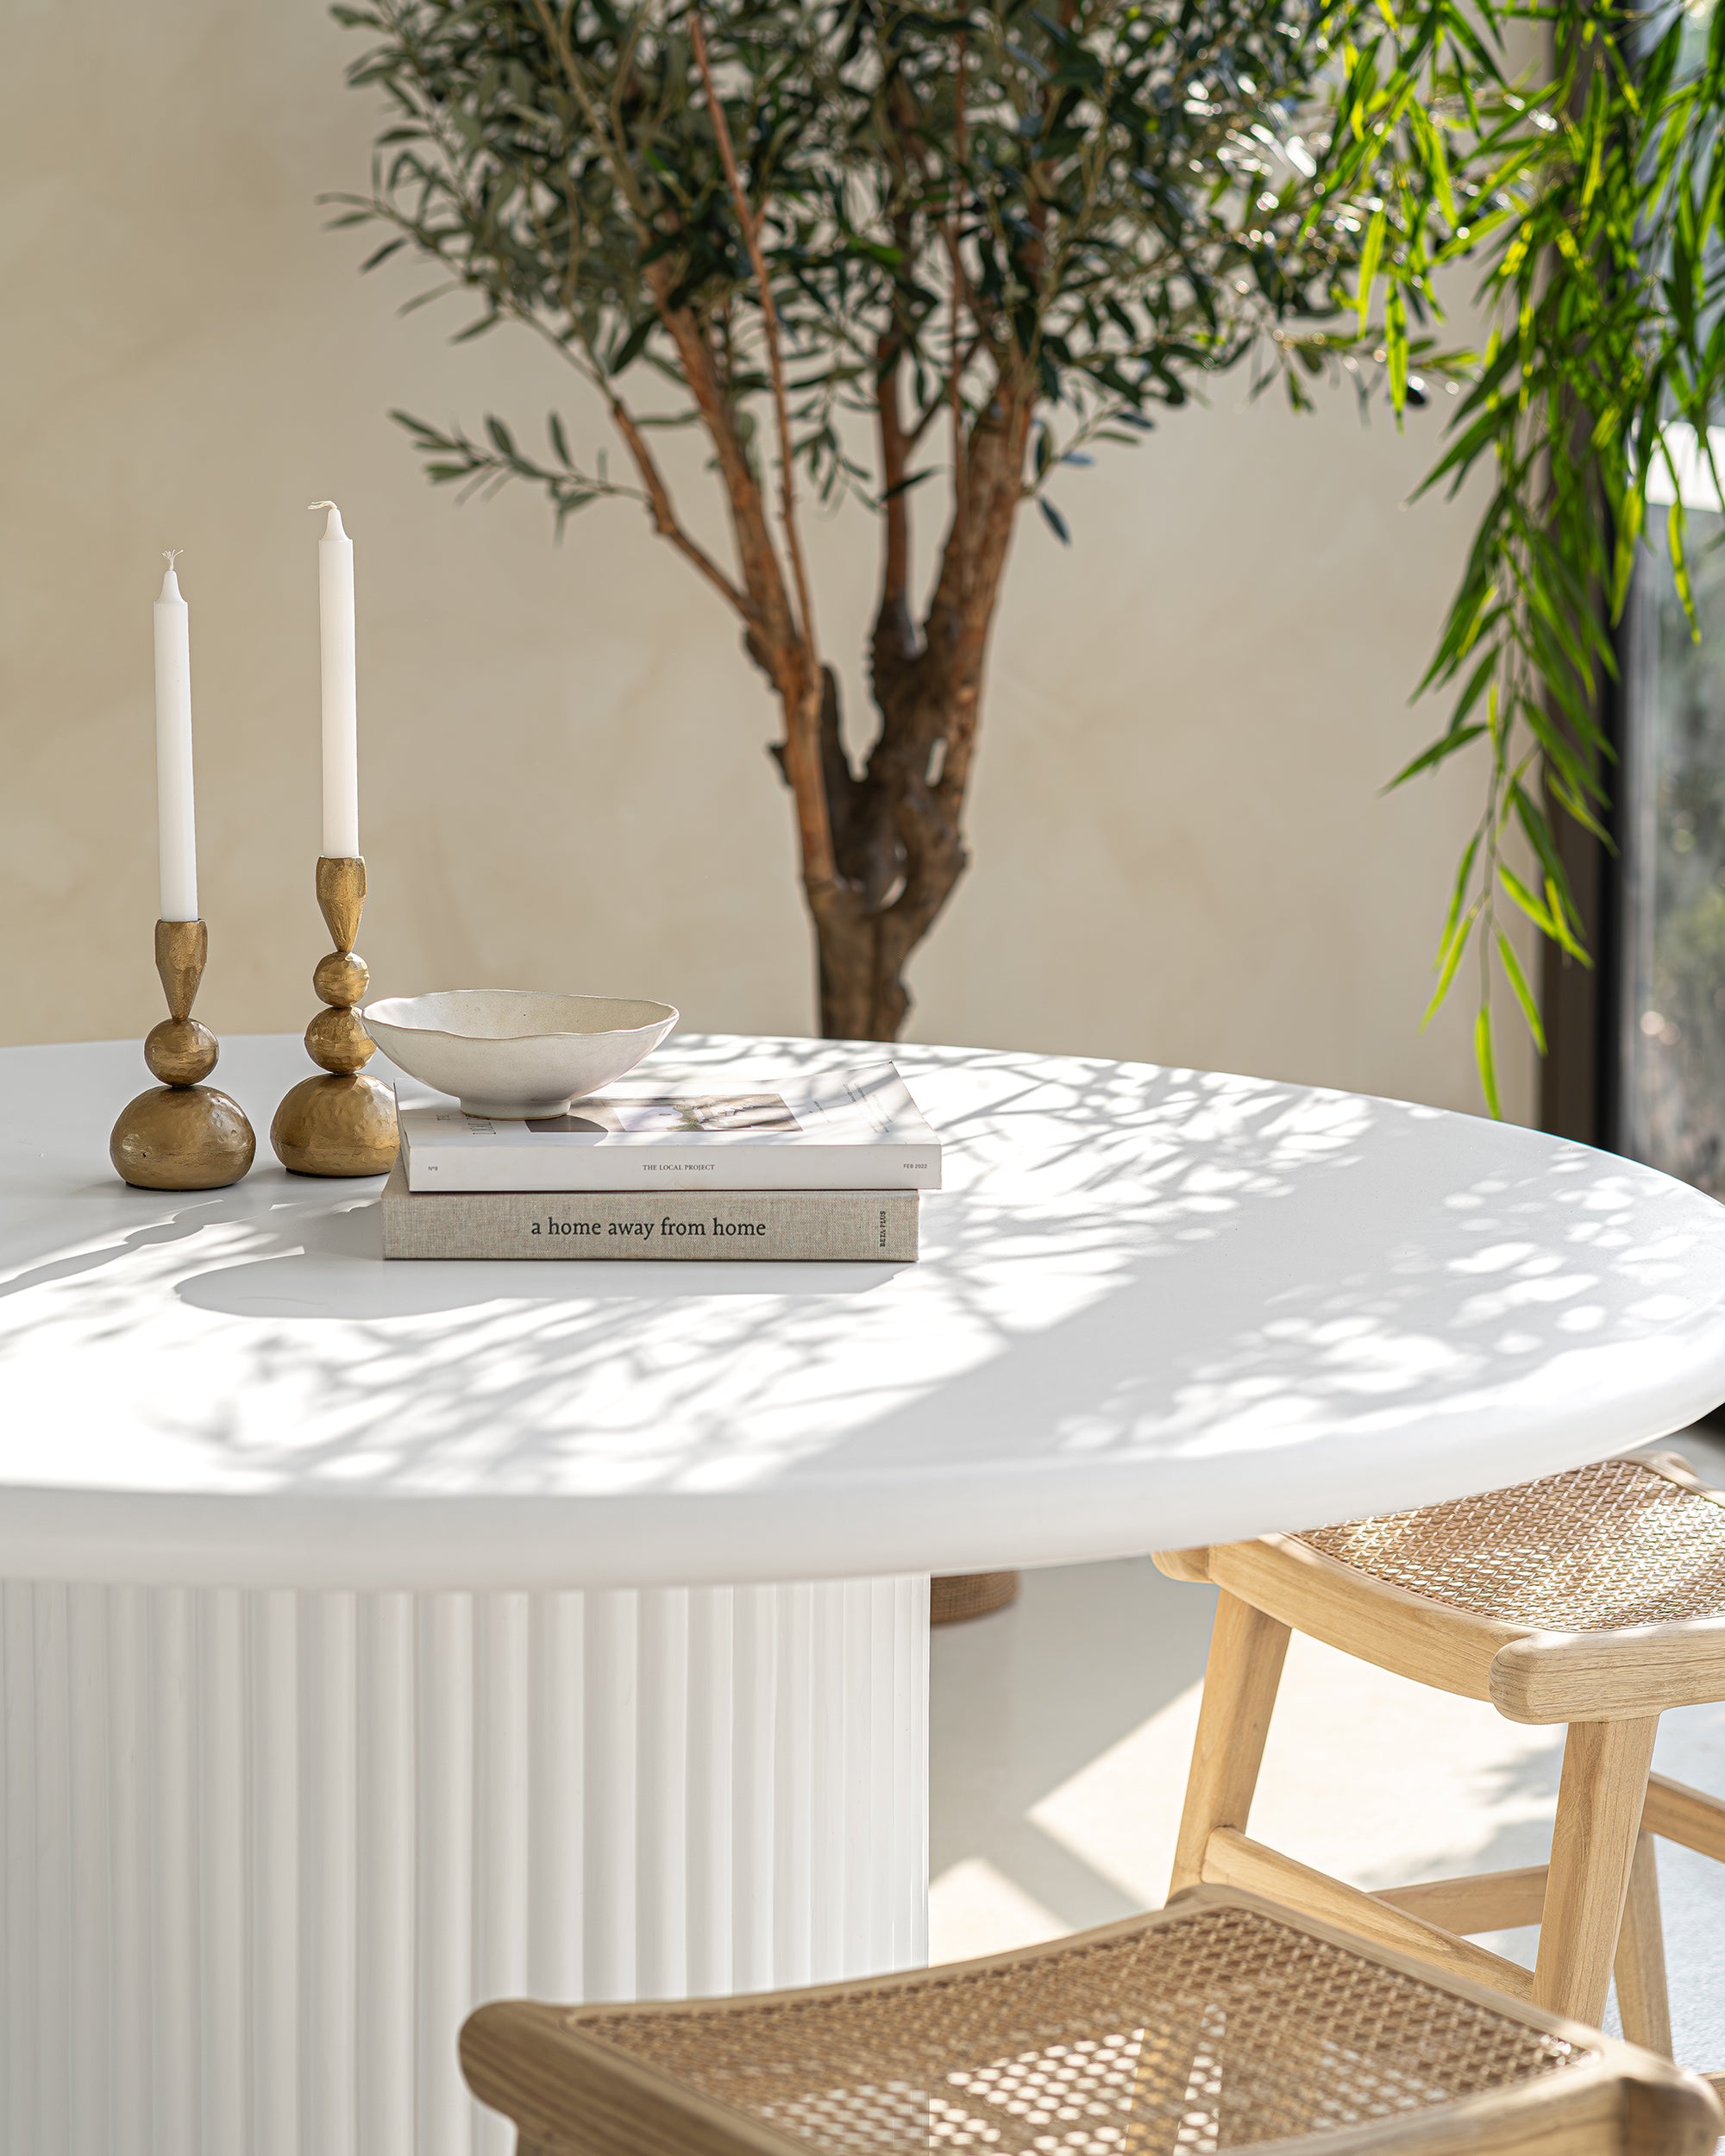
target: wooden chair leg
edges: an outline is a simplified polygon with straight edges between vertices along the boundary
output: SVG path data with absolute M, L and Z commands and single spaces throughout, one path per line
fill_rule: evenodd
M 1217 1605 L 1170 1894 L 1201 1883 L 1204 1853 L 1213 1833 L 1221 1827 L 1245 1827 L 1290 1635 L 1289 1627 L 1224 1590 Z M 1224 2075 L 1220 2048 L 1225 2032 L 1218 2027 L 1210 2044 L 1200 2044 L 1192 2057 L 1184 2119 L 1133 2121 L 1123 2156 L 1172 2156 L 1192 2141 L 1191 2122 L 1203 2120 L 1219 2134 L 1223 2125 Z
M 1533 1991 L 1534 2003 L 1596 2027 L 1603 2015 L 1636 1853 L 1658 1715 L 1634 1720 L 1572 1723 L 1568 1728 Z
M 1672 2056 L 1672 2035 L 1654 1836 L 1643 1830 L 1637 1838 L 1614 1971 L 1620 2012 L 1625 2039 L 1666 2057 Z
M 1290 1634 L 1289 1626 L 1224 1591 L 1219 1600 L 1208 1654 L 1201 1712 L 1176 1854 L 1170 1895 L 1201 1882 L 1204 1850 L 1214 1831 L 1225 1827 L 1245 1832 Z

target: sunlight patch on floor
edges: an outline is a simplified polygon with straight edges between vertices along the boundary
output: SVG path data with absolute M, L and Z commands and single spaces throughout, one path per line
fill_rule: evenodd
M 931 1886 L 931 1927 L 938 1930 L 943 1945 L 933 1959 L 943 1960 L 986 1956 L 1059 1937 L 1069 1928 L 1055 1915 L 1023 1891 L 985 1858 L 976 1857 L 952 1864 Z

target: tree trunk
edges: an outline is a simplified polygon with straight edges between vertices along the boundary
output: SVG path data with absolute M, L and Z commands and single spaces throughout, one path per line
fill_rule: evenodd
M 937 904 L 925 922 L 917 923 L 895 906 L 871 912 L 847 891 L 812 910 L 817 954 L 820 1031 L 824 1037 L 889 1042 L 896 1040 L 913 1004 L 904 977 L 905 967 L 968 864 L 962 846 L 938 873 Z
M 862 774 L 855 774 L 843 747 L 836 683 L 826 670 L 821 715 L 821 776 L 837 874 L 824 890 L 804 882 L 817 952 L 820 1032 L 825 1038 L 895 1041 L 912 1005 L 903 974 L 909 959 L 936 921 L 969 863 L 957 817 L 963 804 L 942 786 L 942 765 L 957 715 L 950 702 L 902 693 L 883 710 L 881 730 Z

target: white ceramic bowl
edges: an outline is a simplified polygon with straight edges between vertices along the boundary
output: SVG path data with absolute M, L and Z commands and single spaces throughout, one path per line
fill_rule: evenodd
M 399 1068 L 440 1091 L 455 1094 L 468 1115 L 505 1119 L 554 1115 L 625 1075 L 661 1044 L 679 1021 L 679 1011 L 662 1002 L 505 989 L 471 989 L 380 1000 L 361 1012 L 369 1035 Z

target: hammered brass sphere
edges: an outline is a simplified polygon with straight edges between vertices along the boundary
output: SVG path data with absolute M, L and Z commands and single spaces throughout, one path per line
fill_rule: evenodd
M 326 1071 L 344 1074 L 359 1071 L 375 1052 L 375 1047 L 356 1014 L 348 1008 L 330 1008 L 319 1012 L 309 1024 L 304 1037 L 306 1049 L 312 1060 Z
M 313 984 L 319 999 L 327 1005 L 344 1008 L 359 1005 L 369 983 L 369 969 L 366 962 L 355 953 L 334 951 L 321 958 L 314 972 Z
M 219 1050 L 216 1037 L 199 1022 L 188 1017 L 160 1020 L 150 1031 L 144 1043 L 144 1057 L 150 1072 L 166 1085 L 188 1087 L 207 1076 L 217 1063 Z

